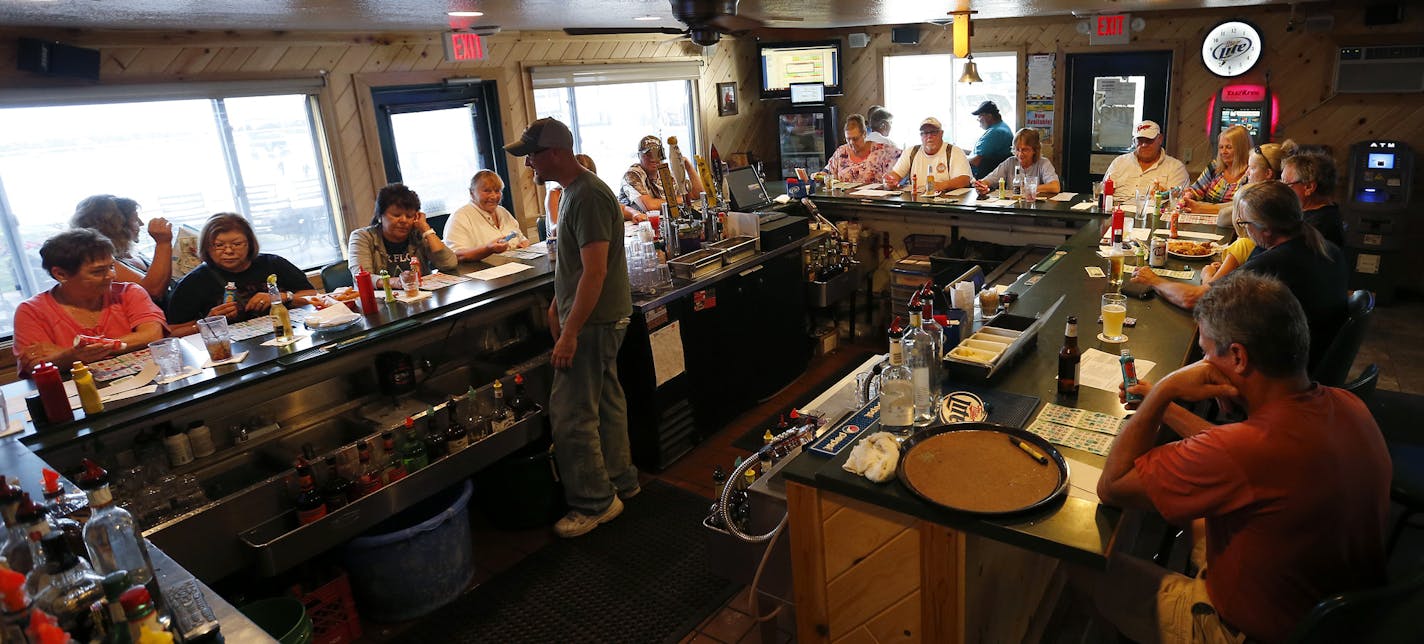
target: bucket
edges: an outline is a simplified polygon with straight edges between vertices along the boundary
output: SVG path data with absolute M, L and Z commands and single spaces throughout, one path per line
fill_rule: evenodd
M 519 530 L 543 527 L 553 524 L 566 510 L 562 487 L 555 475 L 549 441 L 543 440 L 526 446 L 476 474 L 476 505 L 492 527 L 507 530 Z
M 240 611 L 263 630 L 283 644 L 311 644 L 313 636 L 313 628 L 312 623 L 301 601 L 293 597 L 277 597 L 257 601 L 242 607 Z
M 474 577 L 473 547 L 468 512 L 473 486 L 467 479 L 463 484 L 448 489 L 419 503 L 374 527 L 364 535 L 353 539 L 345 546 L 345 564 L 361 615 L 378 622 L 406 621 L 429 613 L 459 596 Z

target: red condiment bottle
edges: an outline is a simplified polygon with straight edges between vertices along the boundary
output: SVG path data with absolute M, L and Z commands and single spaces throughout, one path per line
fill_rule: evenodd
M 53 363 L 43 362 L 36 365 L 32 372 L 32 379 L 40 395 L 42 404 L 49 422 L 53 423 L 66 422 L 74 420 L 73 411 L 69 405 L 68 397 L 64 389 L 59 369 Z
M 1115 188 L 1114 183 L 1111 177 L 1109 177 L 1104 181 L 1103 188 L 1103 202 L 1100 206 L 1100 210 L 1105 211 L 1112 207 Z
M 358 290 L 362 311 L 366 315 L 374 315 L 377 311 L 377 304 L 372 277 L 370 273 L 363 267 L 354 275 L 354 281 Z

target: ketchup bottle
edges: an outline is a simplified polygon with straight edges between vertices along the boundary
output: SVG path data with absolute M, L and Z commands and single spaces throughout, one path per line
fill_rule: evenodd
M 368 315 L 374 315 L 377 311 L 377 305 L 372 278 L 370 273 L 363 267 L 354 275 L 354 280 L 358 290 L 363 314 Z
M 40 395 L 42 404 L 49 422 L 53 423 L 66 422 L 74 420 L 74 415 L 68 401 L 68 396 L 64 388 L 59 369 L 51 362 L 42 362 L 35 366 L 32 373 L 32 379 Z
M 1100 205 L 1100 211 L 1106 212 L 1113 206 L 1114 182 L 1110 176 L 1104 181 L 1103 188 L 1103 201 Z

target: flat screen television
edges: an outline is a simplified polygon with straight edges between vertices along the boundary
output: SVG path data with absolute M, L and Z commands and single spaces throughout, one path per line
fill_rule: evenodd
M 825 88 L 825 95 L 842 95 L 841 63 L 842 57 L 840 40 L 806 42 L 762 43 L 758 45 L 759 52 L 762 99 L 782 99 L 790 97 L 790 87 L 792 83 L 821 83 Z

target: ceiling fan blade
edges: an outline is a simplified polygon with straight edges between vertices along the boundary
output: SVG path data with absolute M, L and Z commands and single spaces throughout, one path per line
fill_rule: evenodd
M 724 32 L 732 32 L 747 31 L 767 27 L 766 23 L 754 18 L 733 14 L 716 15 L 708 20 L 708 24 Z
M 616 27 L 608 28 L 585 28 L 567 27 L 562 30 L 568 35 L 574 36 L 597 35 L 647 34 L 657 34 L 680 35 L 685 34 L 684 30 L 668 27 L 634 27 L 620 28 Z

